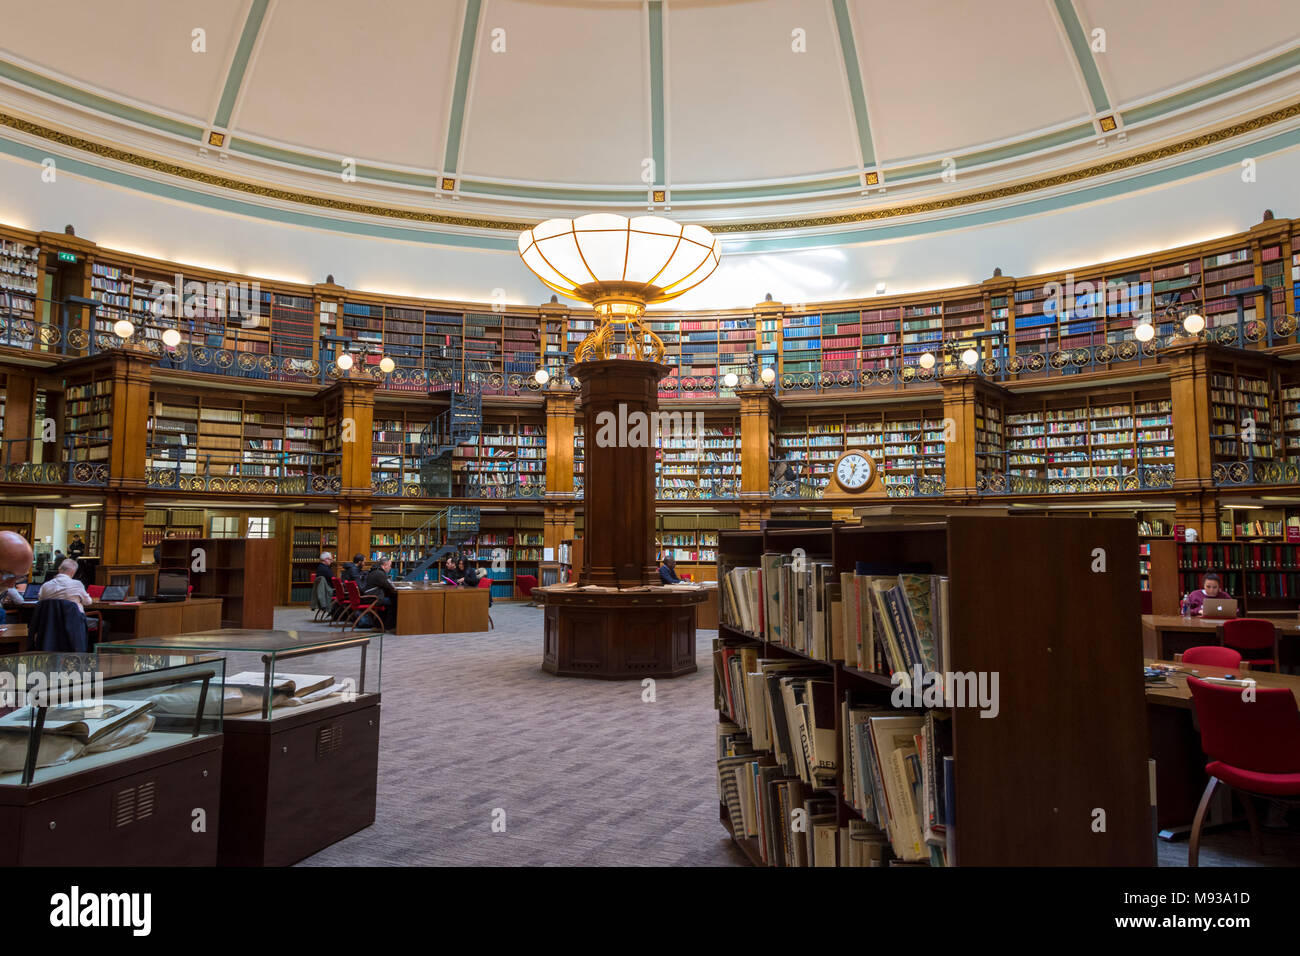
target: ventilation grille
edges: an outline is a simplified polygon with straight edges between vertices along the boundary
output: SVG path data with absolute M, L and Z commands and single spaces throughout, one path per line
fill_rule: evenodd
M 153 815 L 155 807 L 156 783 L 151 781 L 140 785 L 120 790 L 114 795 L 112 803 L 112 825 L 118 828 L 147 819 Z
M 318 759 L 329 755 L 340 749 L 342 745 L 343 728 L 341 724 L 336 724 L 331 726 L 323 726 L 318 729 L 317 740 L 317 755 Z

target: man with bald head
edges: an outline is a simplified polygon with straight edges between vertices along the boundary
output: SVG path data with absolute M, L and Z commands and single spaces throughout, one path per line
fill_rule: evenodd
M 0 590 L 5 604 L 21 604 L 24 596 L 14 587 L 25 580 L 31 567 L 34 554 L 30 545 L 21 535 L 11 531 L 2 531 L 0 535 Z

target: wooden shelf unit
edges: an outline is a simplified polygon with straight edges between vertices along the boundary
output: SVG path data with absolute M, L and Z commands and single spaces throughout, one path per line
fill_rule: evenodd
M 690 438 L 680 436 L 656 437 L 656 497 L 661 500 L 687 500 L 737 497 L 741 479 L 741 433 L 739 419 L 734 416 L 706 418 L 702 437 L 694 433 L 695 420 L 693 414 L 688 419 L 692 429 Z
M 1155 865 L 1148 781 L 1146 709 L 1140 673 L 1142 657 L 1138 595 L 1133 566 L 1126 562 L 1104 575 L 1090 572 L 1093 548 L 1131 555 L 1137 546 L 1136 521 L 1121 519 L 1061 517 L 997 517 L 955 514 L 945 518 L 883 520 L 876 526 L 724 533 L 720 540 L 719 576 L 734 567 L 758 567 L 763 552 L 789 553 L 796 546 L 830 561 L 838 575 L 868 561 L 874 573 L 924 566 L 949 578 L 951 618 L 951 669 L 959 673 L 999 673 L 999 715 L 985 720 L 975 707 L 951 707 L 955 765 L 955 864 L 967 866 Z M 735 628 L 722 614 L 719 644 L 755 647 L 759 658 L 798 659 L 835 687 L 837 753 L 843 755 L 842 705 L 877 703 L 888 709 L 892 686 L 888 675 L 860 671 L 840 661 L 821 661 Z M 816 792 L 833 796 L 838 829 L 861 816 L 845 799 L 842 755 L 833 790 Z M 1004 592 L 988 586 L 988 567 L 1017 582 L 1017 602 L 1010 612 Z M 1096 806 L 1107 809 L 1106 833 L 1096 833 L 1089 824 Z M 1099 617 L 1071 613 L 1081 602 L 1098 610 Z M 756 847 L 741 845 L 753 861 Z
M 824 488 L 829 484 L 831 468 L 840 454 L 851 448 L 869 451 L 880 465 L 882 487 L 910 484 L 916 475 L 943 480 L 945 467 L 943 414 L 941 404 L 876 411 L 870 408 L 802 413 L 783 411 L 776 432 L 775 469 L 779 474 L 787 464 L 815 488 Z
M 540 567 L 544 552 L 544 519 L 542 514 L 515 514 L 483 513 L 480 519 L 480 528 L 468 551 L 481 570 L 486 571 L 492 580 L 491 591 L 493 600 L 519 600 L 516 590 L 516 582 L 519 575 L 529 575 L 540 581 Z M 503 566 L 493 566 L 497 556 L 504 560 Z
M 222 628 L 271 629 L 277 592 L 277 574 L 274 539 L 198 538 L 187 540 L 166 540 L 162 542 L 160 571 L 180 571 L 188 574 L 194 598 L 222 598 Z M 194 548 L 204 548 L 206 571 L 193 571 L 191 556 Z
M 345 556 L 336 554 L 338 541 L 336 515 L 319 512 L 289 514 L 290 530 L 288 580 L 288 603 L 292 605 L 305 605 L 311 601 L 313 583 L 311 579 L 319 563 L 320 555 L 324 550 L 334 553 L 336 570 L 345 562 L 351 560 L 351 555 Z
M 488 499 L 520 497 L 514 490 L 522 485 L 544 490 L 546 459 L 546 423 L 534 413 L 519 412 L 514 414 L 485 415 L 480 434 L 476 439 L 456 446 L 452 459 L 452 496 L 460 498 L 484 498 Z

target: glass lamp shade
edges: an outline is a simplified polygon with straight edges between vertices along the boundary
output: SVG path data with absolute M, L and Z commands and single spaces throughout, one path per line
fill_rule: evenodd
M 723 380 L 724 387 L 729 388 L 735 388 L 739 381 L 738 376 L 733 372 L 729 372 L 724 375 Z
M 1185 331 L 1189 334 L 1195 335 L 1201 332 L 1205 328 L 1206 322 L 1204 317 L 1198 313 L 1192 313 L 1185 317 L 1183 324 Z
M 1135 338 L 1141 342 L 1147 342 L 1152 340 L 1155 335 L 1155 329 L 1152 324 L 1145 322 L 1136 327 L 1134 331 Z
M 922 368 L 927 369 L 932 369 L 936 362 L 935 356 L 929 352 L 925 352 L 919 358 L 919 363 Z
M 174 348 L 180 343 L 181 339 L 179 331 L 175 329 L 166 329 L 162 334 L 161 338 L 164 345 L 170 348 Z
M 550 379 L 550 373 L 544 368 L 538 368 L 534 375 L 535 381 L 540 385 L 546 385 Z
M 383 373 L 388 374 L 394 371 L 395 367 L 395 362 L 392 358 L 385 356 L 380 360 L 379 367 Z
M 665 301 L 685 293 L 711 275 L 719 263 L 720 244 L 703 226 L 682 225 L 660 217 L 646 216 L 629 219 L 615 214 L 595 213 L 572 219 L 550 219 L 520 233 L 517 250 L 526 265 L 549 287 L 562 295 L 588 302 L 611 296 L 625 296 L 645 303 Z
M 122 339 L 129 339 L 135 334 L 135 328 L 132 322 L 126 319 L 120 319 L 113 324 L 113 333 Z
M 344 371 L 350 370 L 353 366 L 353 359 L 350 354 L 344 353 L 338 357 L 336 364 L 338 368 Z
M 765 384 L 772 384 L 776 378 L 776 373 L 774 369 L 770 367 L 766 367 L 761 370 L 760 377 Z
M 973 349 L 966 349 L 961 356 L 961 361 L 969 367 L 974 367 L 977 363 L 979 359 L 978 353 Z

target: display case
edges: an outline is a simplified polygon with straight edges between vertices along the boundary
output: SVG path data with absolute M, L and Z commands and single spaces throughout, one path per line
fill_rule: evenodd
M 229 629 L 102 644 L 97 648 L 107 670 L 144 672 L 161 665 L 189 664 L 216 656 L 225 660 L 222 706 L 224 741 L 218 861 L 221 865 L 275 866 L 292 864 L 373 823 L 376 803 L 382 634 Z
M 151 662 L 118 674 L 104 668 L 96 654 L 27 653 L 0 658 L 0 865 L 85 866 L 141 866 L 214 865 L 217 861 L 222 758 L 222 712 L 215 703 L 224 697 L 224 661 L 198 656 L 179 664 Z

